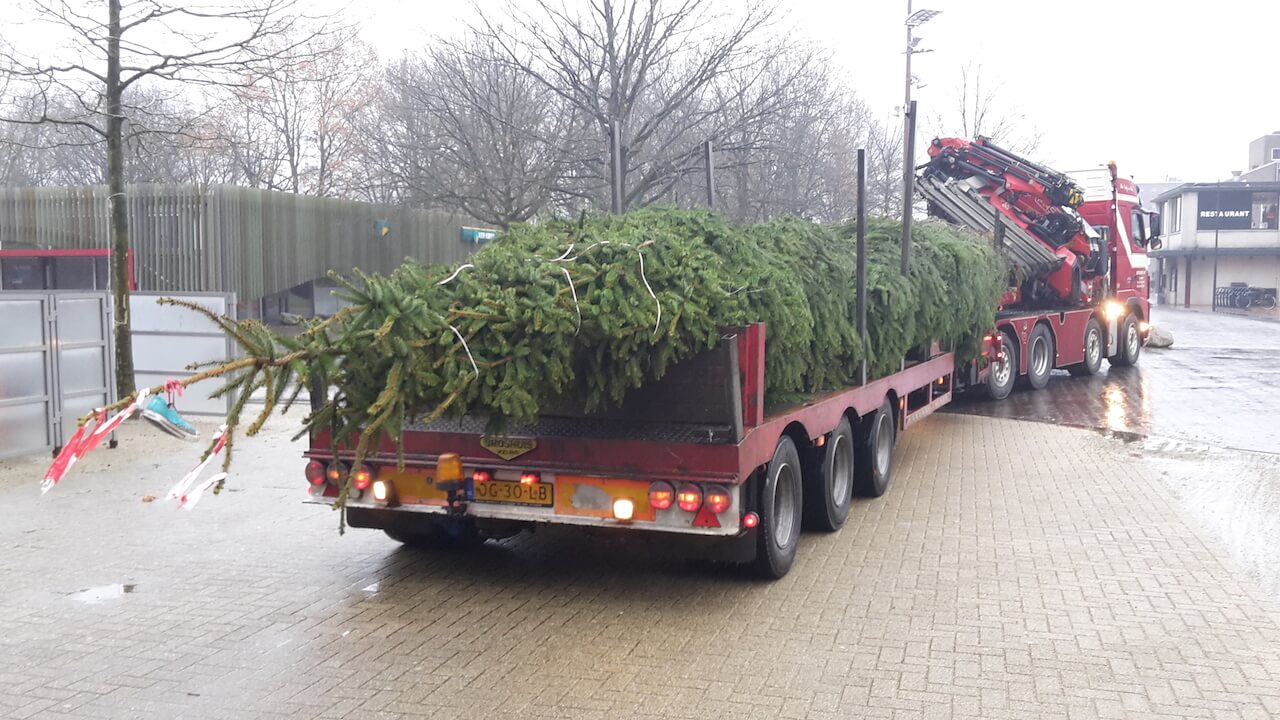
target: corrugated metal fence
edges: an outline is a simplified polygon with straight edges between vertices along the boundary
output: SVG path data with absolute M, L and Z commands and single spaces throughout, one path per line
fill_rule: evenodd
M 325 275 L 331 269 L 344 272 L 356 267 L 369 272 L 389 272 L 408 256 L 425 263 L 456 263 L 466 258 L 476 246 L 460 241 L 460 228 L 475 221 L 441 212 L 228 186 L 178 185 L 131 185 L 127 187 L 130 244 L 134 252 L 138 290 L 166 292 L 234 292 L 243 302 L 272 295 Z M 0 188 L 0 248 L 107 248 L 109 244 L 109 215 L 106 186 L 62 188 Z

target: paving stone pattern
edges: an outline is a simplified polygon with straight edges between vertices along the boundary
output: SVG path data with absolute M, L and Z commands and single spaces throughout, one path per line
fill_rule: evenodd
M 36 488 L 44 457 L 0 464 L 0 718 L 618 718 L 1266 718 L 1280 715 L 1280 609 L 1183 515 L 1157 475 L 1123 443 L 1091 432 L 1016 421 L 948 415 L 934 417 L 901 438 L 895 484 L 884 499 L 856 503 L 844 532 L 834 535 L 805 534 L 796 568 L 783 580 L 769 584 L 704 564 L 681 562 L 632 543 L 568 532 L 540 532 L 457 555 L 406 550 L 373 530 L 337 534 L 337 516 L 323 507 L 301 505 L 301 463 L 283 420 L 273 420 L 262 438 L 243 440 L 232 490 L 187 513 L 141 496 L 162 494 L 199 450 L 131 423 L 120 451 L 99 450 L 44 498 Z

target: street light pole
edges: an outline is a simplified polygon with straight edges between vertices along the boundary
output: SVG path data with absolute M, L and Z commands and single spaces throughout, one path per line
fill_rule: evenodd
M 917 52 L 914 47 L 918 40 L 914 36 L 914 28 L 923 24 L 937 15 L 939 11 L 923 9 L 914 12 L 912 0 L 907 0 L 905 64 L 904 102 L 903 107 L 904 122 L 903 169 L 903 211 L 900 270 L 903 275 L 907 275 L 910 267 L 911 233 L 914 189 L 914 147 L 917 107 L 911 96 L 912 80 L 911 63 L 912 55 Z
M 1222 220 L 1220 211 L 1221 197 L 1221 180 L 1216 182 L 1214 210 L 1215 214 L 1213 271 L 1211 291 L 1211 311 L 1216 312 L 1218 305 L 1218 264 L 1219 242 L 1219 230 Z

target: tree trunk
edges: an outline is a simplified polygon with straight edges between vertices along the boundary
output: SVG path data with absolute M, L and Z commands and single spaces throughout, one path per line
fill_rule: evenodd
M 120 50 L 121 14 L 121 0 L 109 0 L 109 21 L 107 63 L 106 104 L 108 116 L 107 129 L 108 162 L 107 175 L 111 221 L 110 227 L 111 247 L 111 283 L 114 299 L 114 324 L 116 383 L 118 398 L 124 398 L 136 390 L 132 352 L 129 295 L 129 244 L 124 183 L 123 124 Z

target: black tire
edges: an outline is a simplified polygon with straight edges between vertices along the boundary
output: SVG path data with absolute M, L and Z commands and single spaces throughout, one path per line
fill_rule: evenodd
M 838 531 L 845 523 L 851 506 L 854 480 L 854 468 L 856 453 L 852 428 L 847 418 L 842 419 L 826 441 L 820 464 L 804 476 L 805 514 L 807 527 L 825 532 Z
M 1095 318 L 1090 318 L 1086 327 L 1084 335 L 1084 360 L 1080 363 L 1068 367 L 1068 371 L 1074 376 L 1084 377 L 1097 375 L 1100 371 L 1103 354 L 1103 339 L 1101 323 Z
M 1003 359 L 999 362 L 992 362 L 988 375 L 987 388 L 988 396 L 994 400 L 1002 400 L 1008 397 L 1015 385 L 1018 375 L 1018 351 L 1015 341 L 1008 333 L 1000 331 Z
M 1141 338 L 1138 328 L 1138 319 L 1131 313 L 1123 318 L 1119 324 L 1118 337 L 1120 345 L 1119 350 L 1110 360 L 1111 365 L 1122 367 L 1134 366 L 1138 361 L 1141 351 Z
M 1026 378 L 1029 386 L 1037 391 L 1046 387 L 1055 364 L 1056 351 L 1053 335 L 1045 325 L 1039 324 L 1034 327 L 1027 343 L 1027 360 L 1028 366 Z
M 1276 295 L 1268 293 L 1269 294 L 1260 295 L 1255 305 L 1265 310 L 1274 310 L 1277 306 L 1277 299 Z
M 391 539 L 411 547 L 439 550 L 465 550 L 478 547 L 484 543 L 484 538 L 477 529 L 474 522 L 467 520 L 433 521 L 428 528 L 418 531 L 384 529 L 384 533 Z
M 761 482 L 758 508 L 760 521 L 757 532 L 756 570 L 766 578 L 779 579 L 786 575 L 795 560 L 803 518 L 803 487 L 801 462 L 795 443 L 790 437 L 784 435 L 779 441 Z
M 860 424 L 859 442 L 855 456 L 855 491 L 862 497 L 880 497 L 886 492 L 892 479 L 893 455 L 897 429 L 890 400 L 886 398 L 879 409 Z

